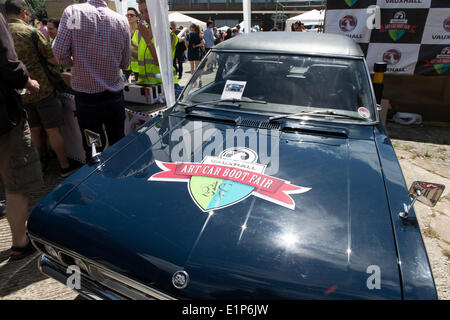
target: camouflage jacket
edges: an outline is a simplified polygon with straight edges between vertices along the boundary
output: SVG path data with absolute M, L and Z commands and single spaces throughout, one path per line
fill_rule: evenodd
M 23 21 L 18 19 L 8 19 L 8 23 L 11 34 L 14 41 L 14 45 L 18 58 L 27 68 L 30 78 L 39 82 L 40 90 L 37 95 L 23 95 L 22 98 L 23 104 L 28 104 L 37 102 L 46 98 L 55 90 L 49 81 L 40 61 L 34 45 L 32 35 L 34 30 L 37 30 L 38 40 L 38 47 L 39 51 L 44 58 L 49 59 L 53 57 L 53 54 L 50 45 L 42 33 L 38 30 L 27 24 Z

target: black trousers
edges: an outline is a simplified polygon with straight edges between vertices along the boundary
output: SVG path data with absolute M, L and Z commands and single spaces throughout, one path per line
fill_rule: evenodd
M 84 129 L 88 129 L 101 135 L 102 147 L 96 149 L 101 153 L 106 143 L 106 139 L 102 127 L 105 124 L 109 147 L 124 137 L 125 104 L 123 95 L 123 91 L 115 92 L 106 91 L 94 94 L 90 94 L 75 92 L 75 99 L 78 122 L 83 140 L 83 144 L 86 154 L 86 162 L 92 157 L 91 151 L 91 147 L 87 145 Z
M 173 61 L 173 65 L 176 70 L 176 71 L 178 74 L 178 78 L 181 78 L 183 73 L 183 61 L 184 61 L 183 57 L 178 57 L 176 55 Z

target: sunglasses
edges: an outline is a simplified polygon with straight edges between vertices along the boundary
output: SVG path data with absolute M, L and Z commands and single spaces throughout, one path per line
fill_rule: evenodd
M 126 17 L 137 17 L 137 15 L 133 14 L 126 14 Z

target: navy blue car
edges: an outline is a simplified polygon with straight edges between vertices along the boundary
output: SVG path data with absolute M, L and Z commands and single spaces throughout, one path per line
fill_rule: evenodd
M 274 32 L 243 35 L 226 41 L 213 48 L 204 59 L 174 106 L 168 109 L 101 153 L 51 192 L 34 209 L 27 225 L 33 243 L 42 253 L 39 264 L 42 272 L 68 285 L 89 299 L 437 299 L 437 294 L 430 266 L 410 197 L 435 204 L 443 186 L 418 181 L 408 192 L 396 155 L 379 116 L 369 72 L 362 52 L 354 41 L 344 36 L 309 33 L 286 33 Z M 226 86 L 239 81 L 243 86 L 232 99 L 226 96 Z

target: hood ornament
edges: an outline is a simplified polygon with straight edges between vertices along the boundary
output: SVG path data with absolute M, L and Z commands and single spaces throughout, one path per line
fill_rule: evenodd
M 187 272 L 185 271 L 178 271 L 174 273 L 172 277 L 172 284 L 178 289 L 182 289 L 186 288 L 189 282 L 189 276 Z

